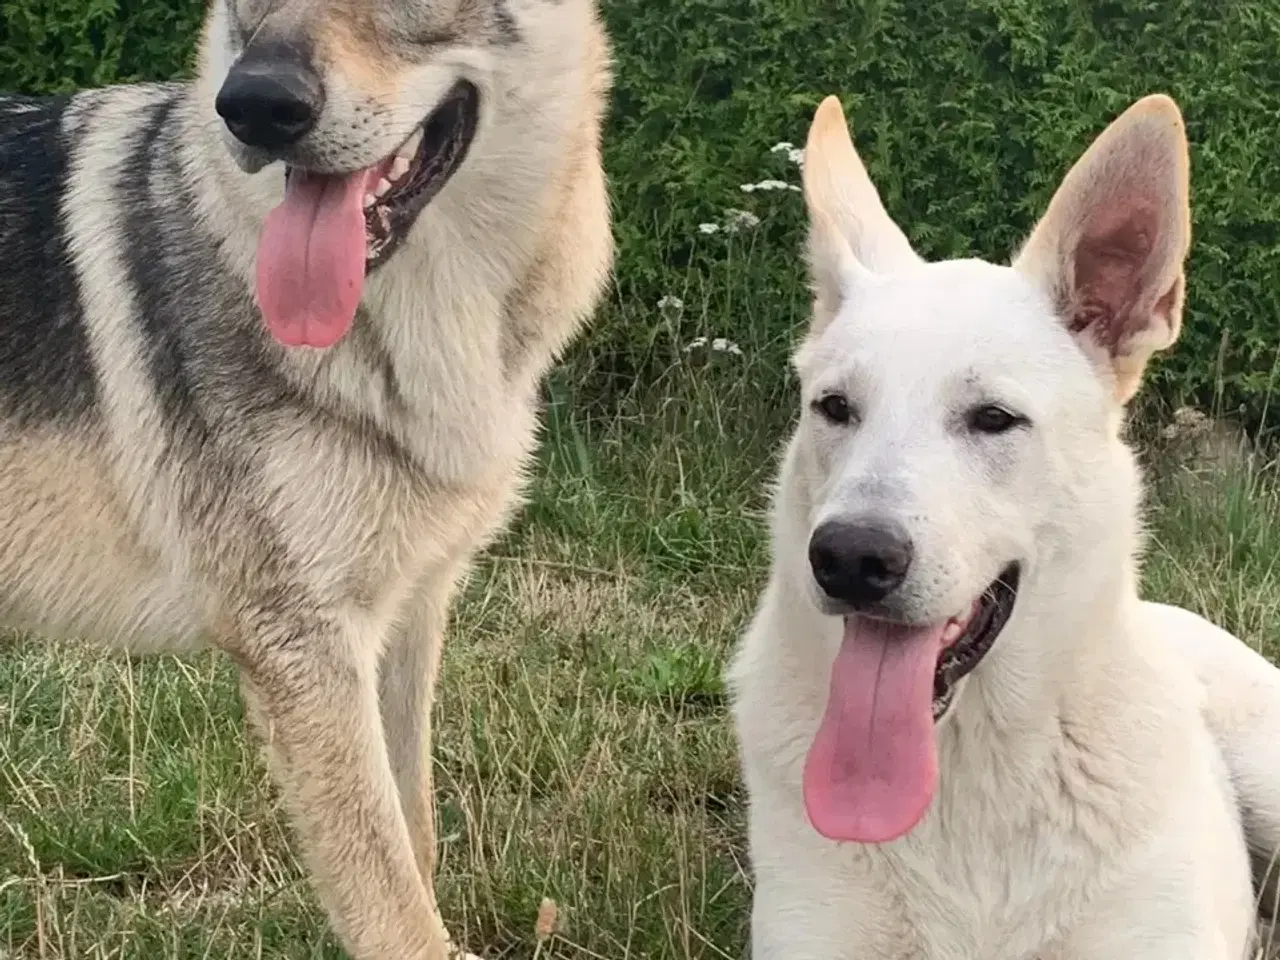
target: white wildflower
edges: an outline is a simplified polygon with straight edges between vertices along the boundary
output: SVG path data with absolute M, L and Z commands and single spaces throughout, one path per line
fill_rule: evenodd
M 689 342 L 684 348 L 683 352 L 689 353 L 702 348 L 709 348 L 711 352 L 726 353 L 737 356 L 743 355 L 740 347 L 732 341 L 722 337 L 711 339 L 701 335 Z
M 712 351 L 721 352 L 725 352 L 737 356 L 742 356 L 741 348 L 735 343 L 725 338 L 715 338 L 710 345 Z
M 726 211 L 724 226 L 726 232 L 733 233 L 754 228 L 759 225 L 760 221 L 759 217 L 749 211 L 731 208 Z
M 786 153 L 789 161 L 799 166 L 803 166 L 804 158 L 804 149 L 795 147 L 792 143 L 784 141 L 776 144 L 770 149 L 770 153 Z
M 720 229 L 719 223 L 700 223 L 698 228 L 701 233 L 705 235 L 709 235 L 717 233 Z
M 659 310 L 665 313 L 680 313 L 684 308 L 684 303 L 680 298 L 672 295 L 664 295 L 658 302 L 657 306 Z
M 743 184 L 740 188 L 743 192 L 750 193 L 756 191 L 763 191 L 786 190 L 799 191 L 801 187 L 779 180 L 766 180 L 753 184 Z

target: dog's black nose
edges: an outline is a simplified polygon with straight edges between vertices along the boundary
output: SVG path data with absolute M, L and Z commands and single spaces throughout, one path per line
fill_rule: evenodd
M 898 522 L 885 518 L 868 518 L 848 521 L 826 521 L 815 530 L 810 541 L 808 553 L 813 574 L 818 585 L 829 597 L 847 603 L 855 609 L 861 609 L 884 599 L 902 584 L 913 560 L 913 544 L 906 530 Z
M 235 137 L 247 145 L 266 150 L 280 150 L 297 142 L 316 125 L 324 105 L 324 90 L 320 77 L 299 59 L 275 57 L 245 57 L 231 69 L 216 98 L 215 109 Z

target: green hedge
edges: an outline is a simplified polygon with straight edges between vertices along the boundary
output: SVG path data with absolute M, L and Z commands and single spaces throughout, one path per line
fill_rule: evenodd
M 616 205 L 620 255 L 617 289 L 590 337 L 581 341 L 573 361 L 608 386 L 663 369 L 692 335 L 726 336 L 766 357 L 780 358 L 806 306 L 796 255 L 801 233 L 800 205 L 794 192 L 742 192 L 739 185 L 766 178 L 797 179 L 785 155 L 768 151 L 779 140 L 802 142 L 811 110 L 827 92 L 842 94 L 859 144 L 892 212 L 926 255 L 1004 257 L 1026 232 L 1065 169 L 1108 120 L 1145 92 L 1168 91 L 1182 103 L 1193 143 L 1194 247 L 1187 328 L 1181 348 L 1156 369 L 1164 397 L 1263 406 L 1280 340 L 1280 30 L 1280 6 L 1272 0 L 1106 0 L 608 0 L 606 12 L 617 49 L 618 76 L 607 158 Z M 3 0 L 0 16 L 0 87 L 40 91 L 180 73 L 190 62 L 201 0 Z M 697 225 L 721 219 L 726 208 L 743 208 L 763 218 L 749 236 L 702 235 Z M 656 310 L 658 298 L 675 293 L 687 302 L 684 313 Z

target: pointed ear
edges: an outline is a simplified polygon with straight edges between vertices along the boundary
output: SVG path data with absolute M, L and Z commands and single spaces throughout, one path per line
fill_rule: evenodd
M 818 107 L 811 125 L 805 149 L 803 173 L 804 195 L 810 218 L 809 259 L 815 294 L 813 328 L 824 327 L 860 282 L 876 274 L 922 263 L 902 232 L 889 217 L 853 145 L 838 98 L 829 95 Z
M 1068 174 L 1013 265 L 1048 293 L 1063 321 L 1113 384 L 1117 401 L 1125 404 L 1136 392 L 1150 354 L 1173 345 L 1180 331 L 1184 292 L 1184 263 L 1190 246 L 1189 161 L 1185 130 L 1179 109 L 1170 97 L 1152 94 L 1125 110 L 1098 138 Z

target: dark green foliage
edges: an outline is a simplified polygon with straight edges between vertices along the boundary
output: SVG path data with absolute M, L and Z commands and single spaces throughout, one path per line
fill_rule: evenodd
M 203 0 L 4 0 L 0 5 L 0 89 L 35 93 L 58 92 L 122 81 L 167 79 L 190 70 L 204 8 Z
M 1280 6 L 1268 0 L 1213 4 L 1181 0 L 770 0 L 609 0 L 606 12 L 617 50 L 618 79 L 606 158 L 614 192 L 620 255 L 616 289 L 590 336 L 581 340 L 569 362 L 597 401 L 646 381 L 670 364 L 684 342 L 697 335 L 728 336 L 769 363 L 750 365 L 784 383 L 782 356 L 807 306 L 797 255 L 803 221 L 795 192 L 743 193 L 738 186 L 769 177 L 797 181 L 796 169 L 768 148 L 781 139 L 801 143 L 812 109 L 827 92 L 842 95 L 859 145 L 889 207 L 924 254 L 1005 258 L 1030 227 L 1064 171 L 1106 122 L 1143 93 L 1166 90 L 1183 104 L 1193 145 L 1195 231 L 1186 332 L 1180 348 L 1157 367 L 1155 379 L 1165 397 L 1264 406 L 1280 334 L 1280 163 L 1272 161 L 1280 135 Z M 182 73 L 191 63 L 201 0 L 5 0 L 0 7 L 0 87 L 42 90 Z M 764 221 L 748 241 L 698 234 L 698 223 L 719 221 L 730 206 L 755 212 Z M 660 314 L 655 303 L 667 293 L 687 302 L 683 314 Z

